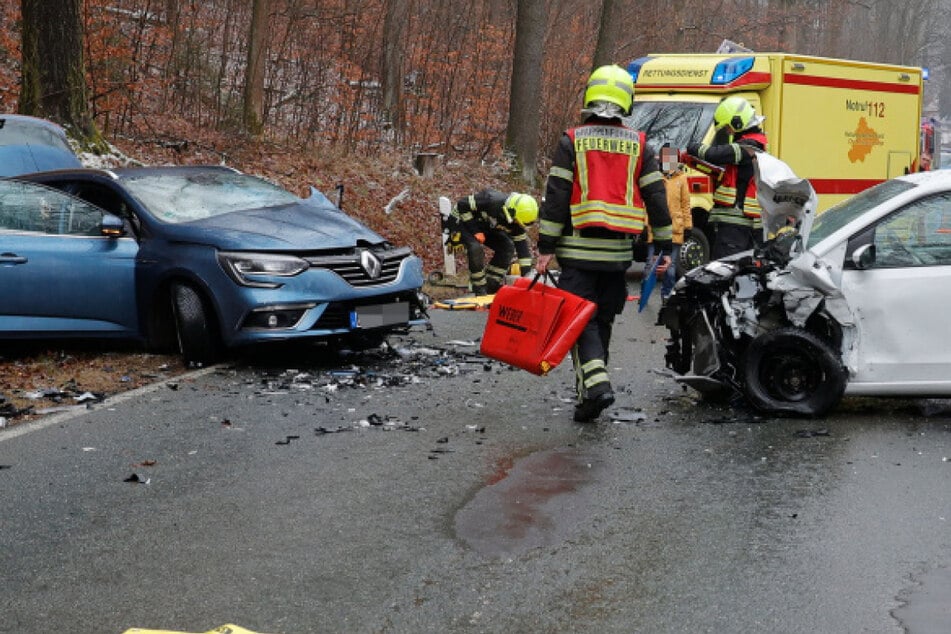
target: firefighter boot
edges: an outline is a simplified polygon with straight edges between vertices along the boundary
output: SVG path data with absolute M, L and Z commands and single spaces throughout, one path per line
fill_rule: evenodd
M 593 422 L 601 413 L 605 409 L 614 403 L 615 397 L 613 391 L 608 391 L 593 397 L 583 399 L 582 402 L 575 407 L 573 421 L 581 423 Z

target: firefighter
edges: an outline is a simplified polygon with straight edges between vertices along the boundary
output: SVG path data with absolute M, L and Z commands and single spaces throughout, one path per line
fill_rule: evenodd
M 502 285 L 516 254 L 518 264 L 522 272 L 531 271 L 532 255 L 526 228 L 537 220 L 539 203 L 530 194 L 514 193 L 507 194 L 491 189 L 485 189 L 475 194 L 458 200 L 449 217 L 448 225 L 451 244 L 464 246 L 467 253 L 471 287 L 475 295 L 495 294 Z M 486 267 L 484 245 L 492 248 L 493 256 Z
M 663 180 L 655 154 L 647 145 L 644 133 L 625 126 L 621 118 L 631 113 L 634 87 L 631 75 L 617 65 L 597 67 L 591 74 L 584 94 L 583 123 L 563 133 L 555 152 L 540 213 L 537 271 L 545 274 L 555 256 L 560 267 L 558 287 L 597 303 L 596 312 L 582 332 L 572 352 L 578 401 L 573 414 L 575 422 L 591 422 L 614 402 L 615 397 L 607 369 L 610 340 L 614 317 L 622 311 L 627 297 L 626 272 L 632 262 L 634 239 L 651 223 L 655 248 L 662 259 L 658 269 L 662 275 L 670 262 L 672 229 Z
M 760 126 L 765 117 L 757 115 L 752 105 L 743 97 L 733 96 L 722 100 L 714 112 L 714 123 L 718 136 L 725 136 L 724 142 L 711 145 L 693 143 L 687 146 L 688 154 L 717 165 L 723 166 L 725 170 L 713 194 L 714 205 L 708 219 L 709 232 L 712 238 L 711 259 L 717 259 L 753 248 L 759 243 L 762 230 L 761 209 L 756 197 L 756 188 L 754 176 L 754 160 L 757 152 L 766 150 L 767 138 Z

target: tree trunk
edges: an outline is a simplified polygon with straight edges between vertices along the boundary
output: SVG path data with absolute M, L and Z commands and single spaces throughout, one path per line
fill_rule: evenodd
M 391 125 L 394 132 L 394 138 L 398 141 L 402 136 L 403 119 L 402 114 L 402 60 L 404 55 L 405 43 L 404 35 L 407 16 L 407 9 L 405 0 L 388 0 L 386 4 L 383 33 L 382 87 L 383 115 L 386 121 Z
M 80 13 L 82 0 L 22 0 L 22 80 L 19 101 L 19 113 L 50 119 L 62 123 L 85 147 L 100 152 L 105 146 L 92 120 L 85 73 L 83 49 L 83 31 Z
M 253 135 L 262 135 L 264 126 L 264 101 L 265 65 L 268 36 L 268 19 L 269 9 L 267 0 L 253 0 L 243 102 L 243 122 L 245 131 Z
M 182 37 L 181 20 L 181 11 L 180 0 L 165 0 L 165 23 L 171 37 L 169 47 L 168 60 L 165 71 L 166 78 L 173 78 L 177 76 L 180 68 L 178 60 Z
M 512 151 L 520 168 L 522 180 L 533 187 L 536 181 L 538 141 L 540 123 L 539 114 L 542 101 L 542 69 L 544 49 L 543 45 L 547 29 L 547 5 L 545 0 L 518 0 L 517 8 L 515 42 L 509 106 L 509 115 L 505 143 L 506 149 Z
M 623 28 L 629 29 L 631 25 L 623 23 L 620 19 L 619 10 L 621 6 L 619 0 L 603 0 L 600 17 L 597 41 L 592 66 L 592 70 L 601 66 L 616 63 L 625 68 L 627 62 L 615 59 L 619 31 Z

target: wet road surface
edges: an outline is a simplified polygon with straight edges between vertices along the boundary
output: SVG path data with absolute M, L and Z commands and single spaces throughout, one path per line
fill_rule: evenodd
M 474 352 L 486 314 L 434 312 L 435 333 L 420 332 L 394 343 L 391 352 L 337 357 L 318 351 L 284 351 L 280 357 L 245 359 L 71 416 L 0 434 L 0 632 L 36 633 L 54 630 L 107 633 L 138 626 L 199 632 L 227 622 L 273 633 L 324 632 L 943 632 L 949 629 L 951 541 L 951 410 L 945 402 L 848 400 L 827 420 L 763 419 L 747 411 L 703 404 L 662 375 L 663 331 L 652 326 L 654 314 L 629 307 L 616 327 L 611 366 L 619 398 L 597 425 L 571 423 L 571 377 L 568 360 L 545 378 L 487 363 Z

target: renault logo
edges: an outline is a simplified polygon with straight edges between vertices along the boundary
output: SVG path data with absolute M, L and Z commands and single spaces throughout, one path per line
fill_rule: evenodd
M 382 272 L 382 262 L 375 254 L 368 250 L 362 250 L 360 253 L 360 264 L 362 268 L 371 279 L 375 279 L 379 278 Z

